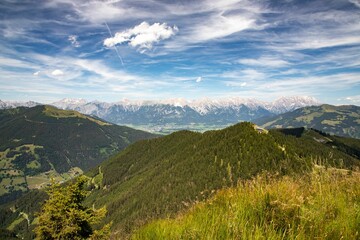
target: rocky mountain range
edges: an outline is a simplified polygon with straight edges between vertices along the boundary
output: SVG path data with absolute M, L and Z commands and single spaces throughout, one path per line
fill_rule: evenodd
M 312 97 L 304 96 L 294 96 L 292 97 L 283 97 L 278 99 L 273 102 L 266 102 L 253 99 L 248 99 L 237 97 L 218 99 L 215 100 L 206 98 L 202 99 L 189 101 L 181 98 L 156 101 L 131 101 L 126 99 L 117 102 L 111 103 L 95 101 L 87 101 L 83 99 L 64 99 L 50 104 L 61 109 L 78 111 L 84 114 L 96 116 L 116 124 L 133 126 L 156 132 L 171 132 L 180 129 L 205 130 L 213 128 L 219 128 L 243 121 L 251 121 L 258 118 L 269 117 L 294 110 L 302 107 L 318 105 L 320 104 L 318 100 Z M 18 103 L 20 102 L 4 102 L 0 101 L 0 108 L 9 108 L 21 105 L 26 106 L 30 106 L 38 104 L 34 102 Z

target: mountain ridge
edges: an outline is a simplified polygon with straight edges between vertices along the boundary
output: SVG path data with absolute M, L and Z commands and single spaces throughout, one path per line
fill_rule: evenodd
M 122 126 L 118 126 L 99 119 L 84 115 L 75 111 L 61 110 L 51 106 L 39 105 L 31 108 L 22 107 L 4 110 L 0 110 L 0 202 L 5 202 L 31 189 L 45 187 L 52 177 L 58 181 L 65 180 L 75 176 L 95 166 L 135 141 L 146 138 L 151 138 L 157 136 L 152 134 Z
M 96 116 L 116 124 L 129 126 L 153 132 L 164 133 L 170 133 L 179 130 L 186 129 L 204 132 L 203 131 L 215 129 L 220 129 L 242 121 L 251 121 L 258 118 L 274 116 L 276 114 L 290 111 L 305 106 L 321 104 L 316 98 L 305 96 L 294 96 L 290 97 L 283 97 L 271 102 L 266 102 L 248 98 L 232 97 L 216 99 L 205 98 L 191 101 L 181 98 L 167 99 L 158 101 L 142 100 L 131 101 L 126 99 L 116 102 L 111 103 L 96 101 L 87 101 L 84 99 L 65 99 L 52 103 L 52 105 L 62 109 L 79 111 L 84 114 Z M 10 107 L 11 103 L 2 105 Z
M 205 114 L 213 108 L 222 108 L 245 105 L 247 107 L 253 110 L 259 108 L 263 108 L 273 113 L 282 113 L 304 106 L 321 104 L 318 100 L 313 97 L 305 96 L 293 96 L 289 97 L 281 97 L 272 102 L 267 102 L 251 98 L 232 97 L 216 99 L 205 98 L 194 100 L 187 100 L 183 98 L 179 98 L 160 100 L 143 100 L 133 101 L 126 99 L 111 103 L 96 101 L 87 101 L 84 99 L 72 99 L 66 98 L 50 104 L 61 108 L 68 107 L 70 108 L 75 106 L 79 107 L 83 105 L 92 104 L 99 104 L 103 106 L 112 106 L 116 105 L 120 106 L 129 107 L 128 110 L 136 110 L 136 107 L 160 105 L 170 105 L 176 107 L 183 107 L 188 106 L 201 114 Z
M 253 122 L 265 128 L 282 128 L 301 127 L 314 128 L 331 134 L 356 138 L 360 138 L 360 107 L 353 105 L 347 105 L 335 106 L 327 104 L 316 106 L 311 106 L 297 109 L 293 111 L 271 117 L 266 117 L 258 119 Z
M 178 107 L 183 107 L 188 106 L 201 114 L 205 114 L 212 108 L 221 108 L 238 106 L 243 105 L 253 110 L 259 108 L 263 108 L 273 113 L 281 113 L 293 110 L 304 106 L 315 105 L 319 105 L 320 103 L 316 98 L 308 96 L 292 96 L 288 97 L 281 97 L 271 102 L 262 101 L 254 98 L 250 98 L 232 97 L 216 99 L 204 98 L 193 100 L 189 100 L 182 98 L 177 98 L 161 100 L 133 100 L 125 99 L 115 102 L 103 102 L 95 100 L 90 101 L 80 98 L 66 98 L 47 104 L 63 109 L 75 110 L 75 108 L 80 108 L 86 105 L 93 104 L 97 104 L 105 108 L 107 108 L 115 105 L 122 106 L 128 110 L 136 111 L 139 107 L 144 106 L 167 105 Z M 11 108 L 21 106 L 30 107 L 38 105 L 44 105 L 44 104 L 32 101 L 25 102 L 17 101 L 4 101 L 0 100 L 0 109 Z M 91 112 L 87 112 L 83 109 L 82 113 L 91 114 Z

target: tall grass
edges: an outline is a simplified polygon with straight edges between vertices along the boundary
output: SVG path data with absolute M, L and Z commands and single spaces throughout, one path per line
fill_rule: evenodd
M 236 188 L 231 188 L 219 191 L 214 197 L 206 202 L 196 204 L 188 211 L 181 214 L 174 219 L 157 220 L 136 231 L 132 237 L 134 239 L 240 239 L 360 239 L 360 172 L 314 166 L 313 171 L 303 176 L 292 177 L 286 176 L 282 177 L 266 174 L 262 174 L 251 180 L 240 182 Z

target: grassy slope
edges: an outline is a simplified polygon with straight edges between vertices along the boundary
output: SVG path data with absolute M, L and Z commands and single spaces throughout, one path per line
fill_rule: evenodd
M 356 138 L 360 138 L 360 107 L 351 105 L 347 106 L 342 106 L 323 105 L 319 106 L 314 106 L 301 108 L 294 111 L 282 114 L 269 118 L 258 119 L 253 122 L 266 128 L 279 128 L 302 127 L 314 128 L 322 131 L 340 136 L 344 136 Z
M 159 220 L 149 224 L 136 232 L 131 239 L 152 239 L 156 240 L 167 239 L 358 239 L 360 234 L 360 171 L 350 172 L 346 170 L 334 169 L 327 169 L 315 165 L 314 171 L 301 177 L 281 177 L 262 174 L 251 180 L 239 182 L 238 187 L 221 190 L 212 198 L 208 201 L 196 204 L 188 211 L 184 212 L 173 219 Z
M 352 157 L 334 147 L 330 143 L 314 141 L 314 136 L 320 138 L 325 136 L 313 131 L 306 131 L 302 129 L 299 137 L 274 131 L 269 134 L 264 134 L 256 132 L 251 124 L 243 123 L 218 131 L 212 131 L 202 134 L 185 131 L 179 132 L 157 139 L 139 142 L 131 146 L 117 156 L 102 164 L 104 189 L 94 191 L 88 199 L 89 204 L 94 204 L 98 206 L 107 205 L 109 212 L 108 221 L 114 221 L 115 237 L 128 234 L 136 227 L 142 225 L 152 219 L 169 216 L 189 206 L 193 201 L 207 199 L 216 190 L 226 186 L 231 186 L 239 179 L 247 179 L 265 170 L 286 174 L 309 169 L 312 161 L 320 161 L 328 165 L 350 167 L 354 165 L 359 166 L 359 160 L 356 156 Z M 360 141 L 355 140 L 355 145 L 360 147 Z

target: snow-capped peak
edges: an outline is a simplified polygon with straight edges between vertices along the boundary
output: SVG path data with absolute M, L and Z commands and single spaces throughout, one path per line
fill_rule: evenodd
M 63 109 L 70 109 L 79 111 L 88 114 L 94 114 L 102 116 L 112 107 L 120 106 L 130 112 L 138 111 L 143 106 L 153 107 L 155 108 L 159 105 L 169 105 L 183 108 L 187 106 L 202 115 L 205 115 L 213 111 L 228 109 L 232 109 L 238 111 L 244 106 L 254 111 L 261 109 L 267 110 L 272 113 L 278 114 L 290 111 L 307 106 L 320 105 L 321 103 L 313 97 L 305 96 L 291 96 L 289 97 L 281 97 L 272 102 L 266 102 L 251 98 L 232 97 L 216 99 L 204 98 L 193 100 L 187 100 L 183 98 L 177 98 L 154 101 L 148 100 L 135 100 L 123 99 L 117 102 L 111 103 L 95 101 L 89 102 L 87 100 L 79 98 L 65 98 L 59 101 L 52 103 L 53 106 Z M 31 102 L 14 102 L 0 101 L 0 108 L 9 108 L 21 106 L 25 106 L 29 107 L 37 105 L 39 103 Z
M 23 102 L 19 101 L 1 101 L 0 99 L 0 109 L 14 108 L 19 107 L 33 107 L 42 104 L 32 101 Z
M 87 100 L 80 98 L 65 98 L 55 103 L 59 103 L 74 104 L 83 104 L 87 103 Z
M 308 96 L 291 96 L 289 97 L 282 97 L 276 100 L 270 105 L 268 110 L 275 113 L 282 113 L 295 110 L 302 107 L 319 105 L 321 104 L 316 98 Z
M 85 105 L 87 103 L 88 103 L 85 99 L 79 98 L 64 98 L 59 101 L 51 103 L 51 105 L 52 105 L 59 108 L 64 109 L 73 109 L 80 106 Z

